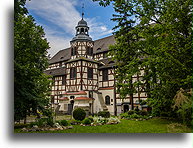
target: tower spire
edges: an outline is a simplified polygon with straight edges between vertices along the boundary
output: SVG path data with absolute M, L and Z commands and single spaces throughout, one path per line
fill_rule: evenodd
M 84 3 L 82 3 L 82 18 L 83 20 L 84 12 Z

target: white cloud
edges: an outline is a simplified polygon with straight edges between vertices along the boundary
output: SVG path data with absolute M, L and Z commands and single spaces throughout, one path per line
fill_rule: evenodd
M 72 39 L 71 38 L 56 36 L 58 35 L 53 35 L 52 33 L 47 31 L 47 35 L 46 36 L 49 42 L 49 46 L 51 47 L 48 51 L 48 55 L 49 53 L 51 57 L 56 54 L 59 50 L 64 49 L 70 47 L 70 42 L 68 42 Z
M 40 22 L 39 24 L 45 28 L 46 37 L 50 43 L 50 46 L 49 53 L 52 56 L 57 52 L 62 49 L 66 48 L 70 46 L 69 43 L 72 38 L 75 34 L 75 27 L 80 19 L 81 19 L 81 17 L 80 13 L 76 10 L 75 6 L 79 4 L 77 0 L 33 0 L 31 1 L 27 1 L 26 5 L 29 11 L 32 11 L 37 15 L 44 19 L 44 21 L 49 22 L 49 25 L 44 22 Z M 105 24 L 98 22 L 96 18 L 85 18 L 85 19 L 88 23 L 89 28 L 90 26 L 90 36 L 94 39 L 98 39 L 108 34 L 112 33 L 112 31 L 107 28 Z

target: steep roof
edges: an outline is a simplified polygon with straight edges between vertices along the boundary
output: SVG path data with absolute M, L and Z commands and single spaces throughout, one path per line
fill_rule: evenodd
M 94 54 L 104 52 L 109 50 L 109 45 L 111 45 L 115 44 L 115 39 L 113 35 L 111 36 L 110 36 L 97 40 L 94 41 L 94 45 L 93 52 Z
M 44 73 L 48 75 L 55 76 L 64 75 L 66 70 L 65 71 L 65 67 L 61 67 L 61 68 L 52 69 L 44 71 Z
M 66 48 L 66 49 L 61 50 L 50 59 L 49 62 L 51 64 L 55 63 L 69 60 L 71 56 L 71 52 L 70 48 Z
M 108 51 L 109 49 L 108 50 L 109 45 L 113 45 L 115 42 L 114 36 L 112 36 L 114 35 L 110 36 L 97 40 L 94 41 L 93 54 L 95 54 Z M 68 48 L 61 50 L 50 59 L 49 62 L 50 64 L 54 64 L 55 63 L 69 60 L 71 56 L 71 51 L 70 49 L 72 48 Z

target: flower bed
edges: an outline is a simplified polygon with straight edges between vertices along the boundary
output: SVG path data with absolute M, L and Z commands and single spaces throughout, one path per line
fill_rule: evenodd
M 120 120 L 116 117 L 105 118 L 100 116 L 99 117 L 95 116 L 97 117 L 93 117 L 93 121 L 91 122 L 89 123 L 91 124 L 85 124 L 84 122 L 79 125 L 83 126 L 96 126 L 108 124 L 116 124 L 120 123 Z

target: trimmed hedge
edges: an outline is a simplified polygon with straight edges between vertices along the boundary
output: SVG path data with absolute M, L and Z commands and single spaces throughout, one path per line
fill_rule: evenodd
M 110 112 L 108 111 L 100 111 L 99 113 L 98 111 L 98 116 L 100 116 L 105 118 L 109 118 L 110 116 Z
M 91 123 L 91 120 L 89 118 L 85 118 L 83 121 L 83 124 L 88 125 L 92 124 Z
M 86 116 L 86 112 L 81 108 L 78 108 L 73 111 L 73 116 L 75 120 L 80 120 L 80 121 L 84 120 Z
M 63 126 L 67 126 L 68 125 L 68 121 L 66 120 L 61 120 L 59 123 Z

